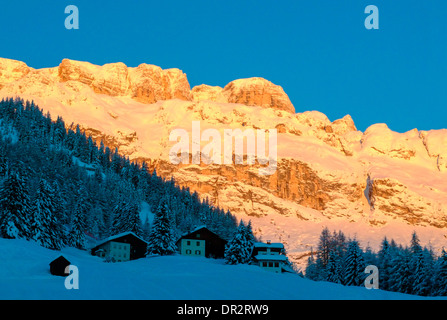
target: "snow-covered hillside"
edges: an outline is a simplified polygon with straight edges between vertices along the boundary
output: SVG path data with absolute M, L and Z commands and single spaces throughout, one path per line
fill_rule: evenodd
M 275 274 L 264 270 L 256 266 L 242 265 L 227 265 L 221 260 L 181 256 L 179 255 L 147 258 L 121 263 L 106 263 L 101 259 L 81 250 L 66 247 L 61 251 L 54 251 L 41 247 L 31 241 L 0 239 L 0 255 L 2 259 L 0 266 L 0 299 L 146 299 L 179 300 L 267 300 L 312 299 L 423 299 L 419 297 L 359 287 L 346 287 L 337 284 L 322 282 L 314 282 L 300 277 L 294 274 Z M 51 275 L 49 271 L 49 263 L 61 254 L 77 267 L 79 272 L 79 289 L 65 289 L 65 278 Z

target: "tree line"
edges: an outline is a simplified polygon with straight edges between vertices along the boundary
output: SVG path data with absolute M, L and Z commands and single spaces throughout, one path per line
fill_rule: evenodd
M 305 271 L 306 278 L 318 281 L 327 281 L 342 284 L 348 286 L 363 286 L 366 278 L 369 274 L 365 273 L 366 266 L 373 265 L 379 269 L 379 289 L 416 295 L 427 296 L 447 296 L 447 253 L 443 248 L 440 256 L 436 256 L 431 248 L 422 246 L 415 231 L 412 235 L 409 246 L 397 245 L 394 240 L 389 241 L 385 236 L 382 241 L 380 248 L 377 252 L 373 252 L 369 247 L 362 249 L 356 239 L 349 239 L 340 231 L 331 233 L 328 228 L 324 228 L 320 236 L 317 251 L 311 253 Z
M 175 238 L 199 225 L 204 225 L 225 239 L 230 239 L 238 227 L 236 220 L 230 212 L 211 205 L 207 200 L 201 200 L 198 194 L 176 184 L 174 179 L 164 179 L 157 175 L 156 171 L 150 172 L 145 162 L 139 164 L 120 154 L 117 148 L 113 151 L 101 141 L 99 146 L 76 125 L 67 126 L 62 118 L 52 119 L 49 113 L 45 113 L 32 101 L 24 101 L 20 99 L 3 99 L 0 104 L 0 238 L 23 238 L 36 241 L 42 246 L 56 250 L 66 246 L 85 248 L 88 236 L 101 239 L 127 231 L 131 231 L 146 240 L 150 240 L 152 231 L 162 212 L 166 213 L 170 234 Z M 147 202 L 155 216 L 152 226 L 147 219 L 142 222 L 140 218 L 142 202 Z

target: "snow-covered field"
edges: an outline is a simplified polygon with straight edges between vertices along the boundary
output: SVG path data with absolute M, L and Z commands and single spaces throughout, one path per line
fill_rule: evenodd
M 282 300 L 315 299 L 419 299 L 420 297 L 359 287 L 346 287 L 337 284 L 322 282 L 314 282 L 300 277 L 294 274 L 273 274 L 256 266 L 242 265 L 227 265 L 221 260 L 217 260 L 176 255 L 172 256 L 146 258 L 122 263 L 105 263 L 100 258 L 91 256 L 88 252 L 72 248 L 64 248 L 61 252 L 49 250 L 29 241 L 0 239 L 0 299 L 42 299 L 46 300 L 61 299 L 130 299 L 135 300 L 146 299 L 169 300 Z M 65 278 L 51 275 L 49 271 L 49 263 L 62 254 L 79 270 L 79 289 L 65 289 Z

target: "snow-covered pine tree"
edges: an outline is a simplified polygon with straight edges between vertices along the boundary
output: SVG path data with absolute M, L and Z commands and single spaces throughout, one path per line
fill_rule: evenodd
M 154 219 L 148 241 L 147 254 L 151 254 L 168 255 L 175 253 L 177 249 L 173 232 L 171 218 L 171 214 L 166 196 L 162 197 L 155 213 Z
M 114 235 L 129 231 L 134 233 L 141 238 L 143 235 L 142 225 L 140 217 L 140 208 L 137 201 L 132 199 L 126 199 L 118 202 L 115 206 L 113 212 L 113 217 L 111 231 L 111 235 Z
M 318 276 L 317 280 L 325 280 L 327 277 L 326 271 L 326 267 L 328 263 L 330 253 L 333 248 L 333 243 L 329 229 L 325 227 L 320 234 L 319 241 L 317 249 L 316 258 L 315 262 Z
M 140 216 L 140 207 L 137 202 L 138 201 L 130 201 L 128 205 L 128 206 L 125 229 L 128 231 L 132 232 L 136 235 L 140 237 L 143 237 L 144 232 L 143 234 L 142 224 Z
M 382 241 L 380 249 L 378 253 L 378 258 L 379 278 L 380 288 L 384 290 L 389 290 L 390 286 L 390 281 L 392 264 L 392 248 L 389 243 L 386 237 Z
M 342 283 L 341 275 L 341 258 L 333 252 L 331 252 L 329 256 L 329 260 L 327 265 L 326 268 L 326 281 L 327 281 L 335 283 Z
M 432 290 L 432 294 L 436 296 L 447 296 L 447 253 L 443 247 L 441 255 L 437 260 L 435 271 L 433 278 Z
M 407 249 L 398 249 L 394 255 L 392 261 L 391 275 L 389 279 L 389 287 L 391 291 L 411 294 L 412 290 L 412 281 L 411 283 L 412 274 L 410 270 L 410 255 Z
M 110 232 L 110 235 L 116 235 L 126 231 L 125 228 L 125 220 L 127 215 L 128 205 L 127 201 L 123 200 L 119 200 L 114 206 L 112 212 L 112 220 Z
M 85 248 L 86 241 L 84 232 L 86 228 L 85 221 L 85 216 L 84 207 L 83 203 L 84 199 L 78 199 L 75 206 L 71 223 L 71 231 L 69 235 L 69 242 L 70 246 L 75 247 L 81 249 Z
M 344 263 L 344 267 L 343 284 L 349 286 L 358 286 L 362 285 L 366 277 L 364 271 L 366 266 L 364 261 L 362 249 L 361 251 L 358 241 L 354 239 L 349 242 L 347 251 Z
M 224 257 L 227 264 L 243 264 L 251 262 L 251 255 L 253 247 L 254 241 L 254 237 L 251 230 L 251 225 L 249 230 L 247 232 L 247 228 L 242 220 L 241 220 L 238 227 L 231 240 L 226 245 Z
M 250 263 L 252 260 L 252 253 L 255 241 L 255 237 L 254 237 L 251 223 L 251 219 L 245 226 L 244 235 L 246 240 L 246 244 L 247 248 L 246 249 L 246 253 L 247 253 L 245 261 L 242 263 Z
M 416 260 L 416 265 L 415 272 L 413 278 L 414 279 L 413 286 L 413 294 L 417 295 L 426 296 L 430 295 L 432 291 L 432 276 L 434 272 L 432 263 L 432 259 L 431 252 L 425 249 L 423 249 L 417 253 L 417 257 L 412 258 Z
M 111 167 L 110 167 L 115 173 L 119 174 L 121 171 L 123 162 L 121 157 L 120 156 L 118 150 L 118 146 L 117 148 L 116 146 L 115 151 L 111 156 Z
M 30 211 L 29 204 L 30 204 L 29 195 L 26 184 L 24 180 L 19 172 L 11 169 L 7 174 L 0 187 L 0 236 L 6 238 L 24 238 L 29 239 L 31 236 L 30 226 L 31 227 Z
M 40 179 L 32 208 L 33 213 L 32 234 L 33 239 L 42 246 L 48 248 L 58 250 L 62 248 L 64 235 L 63 234 L 62 226 L 56 217 L 57 204 L 56 203 L 54 191 L 45 179 Z
M 226 244 L 224 256 L 226 264 L 238 264 L 242 263 L 245 259 L 245 254 L 244 250 L 245 244 L 245 239 L 243 235 L 243 231 L 241 230 L 241 226 L 240 224 L 232 239 Z
M 317 267 L 316 266 L 316 262 L 315 253 L 314 253 L 312 248 L 311 247 L 311 252 L 308 258 L 307 263 L 305 270 L 305 277 L 308 279 L 312 280 L 317 281 L 319 276 L 318 273 Z

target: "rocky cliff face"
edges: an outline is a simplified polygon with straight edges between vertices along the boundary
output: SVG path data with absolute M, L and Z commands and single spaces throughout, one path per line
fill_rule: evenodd
M 190 87 L 186 76 L 180 69 L 173 69 L 163 70 L 159 67 L 154 65 L 142 64 L 135 68 L 129 68 L 122 63 L 113 63 L 100 66 L 96 66 L 86 62 L 75 61 L 64 59 L 59 66 L 58 71 L 59 78 L 61 82 L 70 81 L 78 81 L 92 88 L 95 92 L 115 96 L 125 96 L 129 95 L 136 100 L 145 103 L 153 103 L 160 100 L 179 99 L 186 100 L 190 100 Z
M 149 162 L 150 167 L 166 177 L 174 176 L 177 182 L 198 192 L 213 203 L 231 211 L 239 217 L 253 220 L 258 235 L 287 242 L 290 252 L 313 241 L 305 238 L 306 230 L 331 224 L 345 228 L 362 225 L 376 233 L 398 223 L 406 228 L 426 228 L 428 240 L 438 235 L 443 240 L 447 224 L 447 130 L 419 131 L 415 129 L 405 133 L 392 132 L 385 124 L 375 124 L 363 132 L 358 131 L 350 115 L 331 121 L 322 113 L 315 111 L 297 113 L 283 89 L 264 79 L 258 78 L 235 80 L 223 88 L 201 85 L 191 89 L 185 74 L 179 69 L 163 70 L 159 67 L 145 64 L 132 68 L 118 62 L 99 66 L 88 63 L 64 59 L 58 67 L 45 69 L 34 69 L 19 61 L 0 59 L 0 97 L 20 96 L 24 99 L 31 99 L 53 115 L 61 115 L 67 123 L 79 123 L 84 130 L 98 141 L 102 139 L 112 148 L 116 147 L 132 159 Z M 216 128 L 223 138 L 225 129 L 277 129 L 277 170 L 270 176 L 259 175 L 258 168 L 262 166 L 258 161 L 254 165 L 242 164 L 172 164 L 169 160 L 170 149 L 177 142 L 168 140 L 173 129 L 184 129 L 189 135 L 189 148 L 192 144 L 192 121 L 200 121 L 201 131 Z M 202 138 L 201 147 L 210 142 Z
M 24 62 L 0 58 L 0 88 L 11 83 L 10 89 L 19 83 L 20 90 L 29 82 L 43 82 L 48 84 L 52 82 L 69 83 L 77 82 L 88 86 L 96 93 L 112 96 L 128 96 L 137 101 L 148 104 L 164 100 L 177 99 L 189 101 L 194 100 L 207 100 L 230 103 L 240 103 L 245 105 L 279 109 L 294 113 L 294 108 L 283 89 L 267 80 L 260 78 L 241 79 L 231 82 L 224 88 L 201 85 L 191 89 L 186 75 L 180 70 L 175 68 L 164 70 L 154 65 L 142 64 L 135 68 L 128 67 L 122 63 L 112 63 L 99 66 L 86 62 L 64 59 L 57 68 L 36 70 L 27 66 Z M 30 72 L 35 75 L 33 79 L 26 77 Z
M 258 106 L 266 108 L 272 108 L 286 111 L 291 113 L 295 113 L 295 109 L 287 95 L 282 88 L 265 79 L 257 77 L 257 78 L 240 79 L 231 82 L 223 88 L 215 86 L 202 85 L 194 87 L 192 91 L 193 100 L 197 101 L 206 100 L 215 102 L 234 103 L 243 104 L 249 106 Z

